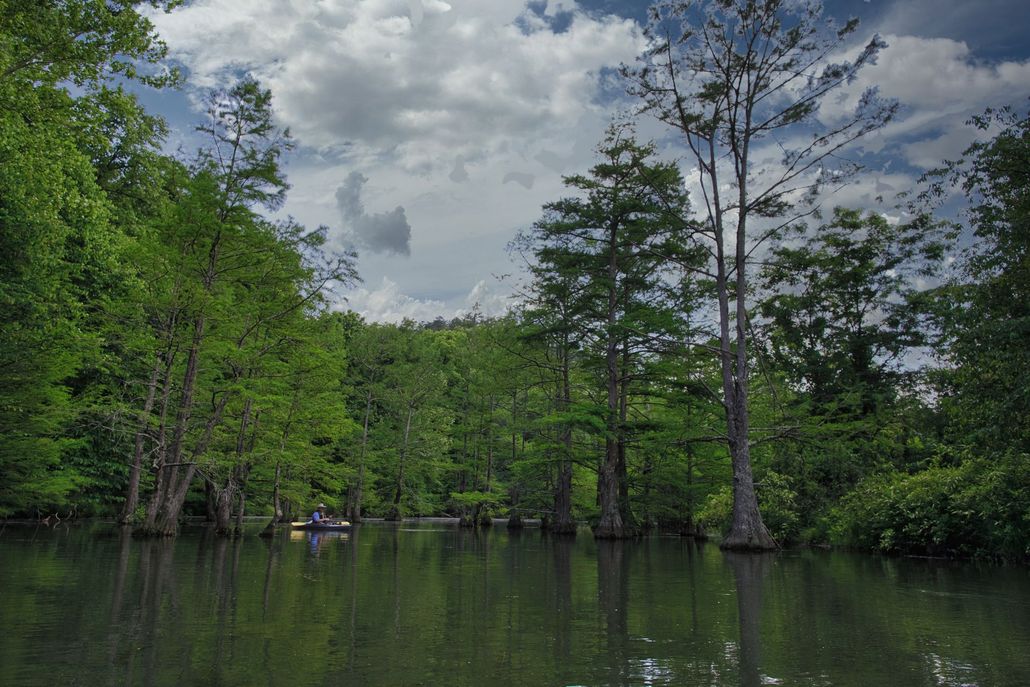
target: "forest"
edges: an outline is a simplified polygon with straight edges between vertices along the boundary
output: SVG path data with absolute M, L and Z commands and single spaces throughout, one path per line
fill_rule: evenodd
M 597 142 L 595 165 L 565 178 L 567 194 L 540 208 L 538 222 L 512 235 L 509 251 L 524 273 L 507 315 L 389 324 L 366 321 L 346 308 L 346 291 L 360 282 L 358 255 L 332 247 L 330 227 L 306 227 L 279 214 L 289 188 L 284 169 L 294 141 L 273 115 L 273 94 L 250 76 L 212 90 L 195 126 L 205 143 L 195 152 L 166 153 L 168 126 L 126 87 L 176 88 L 181 81 L 151 23 L 131 1 L 0 2 L 0 518 L 115 518 L 141 536 L 174 536 L 185 516 L 203 516 L 220 535 L 241 533 L 244 515 L 288 523 L 321 502 L 356 523 L 365 518 L 455 516 L 468 528 L 537 518 L 550 532 L 624 538 L 662 531 L 716 539 L 735 550 L 833 544 L 886 553 L 1029 560 L 1030 548 L 1030 121 L 1023 103 L 984 112 L 968 123 L 974 143 L 957 160 L 944 160 L 896 200 L 891 214 L 834 205 L 832 192 L 860 171 L 839 154 L 890 121 L 898 106 L 867 93 L 850 119 L 827 129 L 815 117 L 821 103 L 874 59 L 882 45 L 874 38 L 852 62 L 823 64 L 857 29 L 853 22 L 828 33 L 821 19 L 776 2 L 718 2 L 698 32 L 675 1 L 653 6 L 649 52 L 620 76 L 638 108 Z M 656 118 L 685 152 L 684 160 L 665 159 L 655 143 L 638 139 L 633 118 Z M 750 155 L 752 145 L 787 131 L 800 142 L 772 167 Z

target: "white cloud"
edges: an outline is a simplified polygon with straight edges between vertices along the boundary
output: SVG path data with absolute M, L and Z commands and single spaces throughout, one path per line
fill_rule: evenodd
M 846 98 L 823 108 L 822 115 L 833 117 L 854 108 L 859 96 L 866 88 L 877 87 L 884 96 L 897 99 L 917 113 L 938 115 L 961 111 L 1003 98 L 1011 98 L 1030 91 L 1030 61 L 985 64 L 976 60 L 966 43 L 946 38 L 928 38 L 905 35 L 884 35 L 888 46 L 880 54 L 876 63 L 861 70 L 856 81 L 845 89 Z
M 358 269 L 374 289 L 360 289 L 351 296 L 352 307 L 374 319 L 453 317 L 478 302 L 500 303 L 486 291 L 491 275 L 512 271 L 504 249 L 509 239 L 540 216 L 540 207 L 564 194 L 560 174 L 585 171 L 615 105 L 599 102 L 604 69 L 633 61 L 643 42 L 632 20 L 583 12 L 573 0 L 551 0 L 535 13 L 526 9 L 526 0 L 195 0 L 169 14 L 153 13 L 156 26 L 197 87 L 225 85 L 236 71 L 250 71 L 273 91 L 276 114 L 302 144 L 288 170 L 293 187 L 286 210 L 308 225 L 330 224 L 337 244 L 343 241 L 336 192 L 355 171 L 369 180 L 361 188 L 362 215 L 383 220 L 363 227 L 367 239 L 389 239 L 387 252 L 362 254 Z M 899 155 L 914 167 L 928 167 L 961 151 L 971 135 L 961 122 L 987 105 L 1022 102 L 1030 92 L 1030 61 L 989 63 L 978 60 L 966 43 L 954 39 L 890 35 L 877 64 L 864 69 L 841 102 L 828 103 L 821 117 L 839 117 L 867 86 L 878 86 L 882 95 L 897 98 L 905 108 L 896 122 L 863 142 L 863 148 Z M 912 175 L 895 165 L 892 173 L 868 173 L 826 202 L 880 208 L 875 196 L 910 187 Z M 780 151 L 771 140 L 755 154 L 775 164 Z M 641 138 L 669 133 L 648 119 L 641 123 Z M 551 18 L 570 19 L 560 34 L 551 30 Z
M 840 98 L 830 98 L 819 113 L 823 121 L 834 121 L 853 110 L 861 94 L 870 87 L 878 88 L 880 96 L 896 99 L 902 107 L 898 119 L 862 143 L 867 149 L 880 150 L 893 141 L 901 141 L 899 152 L 907 162 L 919 168 L 927 168 L 939 164 L 944 157 L 955 158 L 973 137 L 963 123 L 969 116 L 989 106 L 1021 103 L 1030 93 L 1030 60 L 987 63 L 977 60 L 966 43 L 948 38 L 927 38 L 908 35 L 884 35 L 888 46 L 880 54 L 876 64 L 863 68 L 854 82 L 842 90 Z M 852 58 L 857 54 L 857 48 L 845 57 Z
M 437 316 L 447 311 L 447 304 L 442 301 L 430 299 L 421 300 L 402 293 L 398 285 L 387 277 L 383 277 L 378 287 L 372 290 L 365 288 L 359 288 L 349 295 L 344 309 L 355 312 L 370 321 L 398 323 L 406 319 L 417 321 L 431 321 Z
M 510 295 L 496 282 L 481 280 L 462 298 L 458 298 L 451 302 L 429 298 L 422 299 L 406 295 L 399 286 L 387 277 L 383 277 L 375 289 L 359 288 L 349 295 L 346 303 L 340 308 L 355 312 L 368 321 L 399 323 L 406 319 L 418 322 L 431 321 L 440 316 L 449 319 L 466 315 L 474 311 L 484 316 L 499 316 L 506 312 L 510 305 Z
M 534 12 L 527 9 L 525 0 L 327 0 L 285 3 L 281 0 L 197 0 L 168 14 L 154 13 L 152 18 L 174 57 L 188 67 L 190 84 L 201 89 L 226 84 L 239 71 L 250 71 L 273 91 L 276 115 L 301 143 L 288 168 L 292 188 L 285 210 L 307 225 L 329 224 L 335 245 L 344 245 L 353 226 L 341 227 L 336 193 L 356 171 L 369 181 L 361 187 L 362 216 L 385 219 L 395 231 L 383 233 L 383 226 L 365 227 L 365 247 L 390 235 L 389 251 L 362 251 L 358 267 L 366 282 L 380 287 L 355 293 L 351 304 L 378 319 L 450 317 L 469 306 L 463 299 L 483 280 L 512 269 L 504 248 L 516 231 L 539 218 L 541 206 L 564 193 L 560 175 L 588 168 L 611 111 L 611 103 L 599 103 L 603 71 L 633 60 L 643 43 L 633 20 L 582 12 L 572 0 L 553 0 Z M 554 33 L 548 21 L 562 13 L 563 31 Z
M 490 317 L 504 315 L 512 306 L 512 295 L 496 281 L 480 280 L 473 288 L 465 298 L 465 311 L 470 312 L 474 310 L 485 316 Z
M 514 22 L 524 11 L 523 3 L 456 0 L 452 3 L 391 0 L 328 0 L 316 3 L 285 3 L 278 0 L 199 0 L 170 14 L 153 14 L 153 20 L 175 54 L 189 69 L 192 84 L 208 87 L 225 81 L 226 71 L 247 68 L 274 92 L 276 112 L 304 145 L 321 149 L 353 143 L 352 156 L 393 155 L 406 169 L 424 171 L 441 164 L 450 169 L 460 154 L 467 160 L 496 153 L 529 137 L 557 139 L 593 105 L 599 70 L 633 59 L 641 45 L 634 22 L 616 17 L 596 18 L 577 12 L 567 30 L 557 34 L 542 26 L 528 32 Z M 566 1 L 561 9 L 575 7 Z

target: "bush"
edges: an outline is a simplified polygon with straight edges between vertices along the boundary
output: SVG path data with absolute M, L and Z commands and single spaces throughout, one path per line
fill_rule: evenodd
M 797 504 L 797 495 L 789 478 L 773 471 L 767 471 L 756 486 L 758 500 L 763 521 L 777 542 L 784 544 L 796 541 L 798 537 L 799 519 Z
M 782 544 L 797 540 L 798 535 L 799 519 L 796 502 L 797 497 L 788 478 L 776 472 L 768 471 L 756 485 L 756 491 L 763 521 L 776 541 Z M 716 530 L 724 534 L 729 531 L 732 520 L 733 495 L 731 487 L 726 486 L 709 495 L 698 515 L 699 522 L 707 529 Z
M 729 529 L 732 517 L 732 507 L 733 499 L 731 486 L 724 486 L 708 496 L 697 515 L 699 521 L 706 530 L 719 532 L 724 535 Z
M 915 474 L 892 472 L 872 476 L 862 481 L 831 514 L 831 536 L 835 542 L 888 553 L 970 556 L 990 556 L 1018 560 L 1030 558 L 1030 458 L 1025 454 L 1007 453 L 993 459 L 969 458 L 955 466 L 936 465 Z

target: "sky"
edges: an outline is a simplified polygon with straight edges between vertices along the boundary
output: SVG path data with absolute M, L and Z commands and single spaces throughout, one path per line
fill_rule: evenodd
M 340 293 L 338 307 L 352 310 L 373 321 L 450 319 L 476 310 L 490 316 L 504 311 L 519 275 L 518 262 L 505 250 L 509 242 L 541 216 L 541 206 L 564 195 L 562 175 L 585 172 L 592 164 L 596 147 L 613 116 L 634 106 L 616 72 L 620 63 L 632 64 L 644 45 L 640 30 L 647 4 L 623 0 L 251 0 L 194 0 L 169 13 L 153 12 L 151 19 L 187 78 L 182 91 L 140 93 L 148 108 L 166 117 L 172 129 L 169 148 L 195 149 L 192 127 L 200 120 L 205 92 L 248 72 L 273 91 L 275 116 L 299 144 L 285 163 L 291 190 L 283 211 L 305 225 L 330 227 L 331 247 L 356 247 L 362 284 Z M 828 102 L 822 116 L 830 117 L 869 85 L 902 104 L 899 117 L 865 141 L 867 168 L 830 202 L 889 213 L 883 198 L 912 187 L 922 170 L 959 155 L 973 135 L 963 122 L 986 107 L 1010 104 L 1024 110 L 1030 91 L 1030 40 L 1025 31 L 1025 0 L 839 0 L 827 2 L 824 13 L 841 21 L 855 15 L 861 19 L 853 50 L 878 32 L 889 45 L 841 96 Z M 680 155 L 675 139 L 655 121 L 640 120 L 639 137 L 656 139 L 670 160 Z

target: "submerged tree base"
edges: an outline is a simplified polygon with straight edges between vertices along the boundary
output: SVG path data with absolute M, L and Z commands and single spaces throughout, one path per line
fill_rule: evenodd
M 774 551 L 780 548 L 763 524 L 762 528 L 746 529 L 734 529 L 726 536 L 720 544 L 720 549 L 728 551 L 753 552 L 759 552 Z
M 593 531 L 594 539 L 630 539 L 640 535 L 639 529 L 629 526 L 602 526 L 598 525 Z
M 154 526 L 140 526 L 132 530 L 132 536 L 138 538 L 147 538 L 170 537 L 177 536 L 178 532 L 177 527 L 171 529 Z
M 678 526 L 669 528 L 669 531 L 678 534 L 683 537 L 693 538 L 697 540 L 705 541 L 710 538 L 704 527 L 698 523 L 689 521 L 678 524 Z
M 569 521 L 552 523 L 544 520 L 541 523 L 541 529 L 553 535 L 568 536 L 576 536 L 578 527 L 576 521 Z

